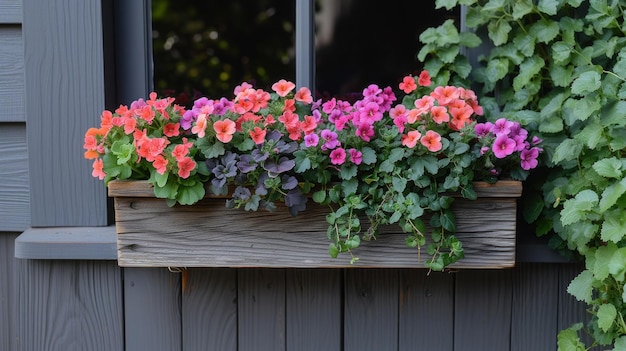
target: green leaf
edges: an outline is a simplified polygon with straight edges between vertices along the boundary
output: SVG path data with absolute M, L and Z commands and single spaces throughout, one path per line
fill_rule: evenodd
M 294 171 L 297 173 L 302 173 L 310 169 L 311 169 L 311 161 L 307 156 L 305 151 L 303 150 L 299 150 L 295 152 L 294 151 L 295 161 L 295 166 Z
M 614 322 L 617 315 L 617 310 L 613 304 L 601 304 L 597 311 L 598 325 L 604 332 L 608 332 L 612 327 Z
M 368 147 L 364 147 L 361 149 L 362 157 L 362 163 L 368 165 L 370 165 L 376 163 L 377 159 L 376 153 L 372 148 Z
M 320 190 L 313 193 L 312 196 L 313 201 L 317 203 L 322 203 L 325 201 L 326 197 L 327 194 L 325 190 Z
M 340 251 L 338 247 L 333 243 L 332 242 L 329 246 L 328 253 L 329 251 L 329 256 L 333 258 L 337 258 Z
M 609 272 L 617 281 L 622 282 L 624 281 L 624 276 L 626 272 L 626 248 L 622 247 L 615 252 L 609 264 Z
M 579 155 L 582 149 L 582 144 L 574 139 L 565 139 L 562 143 L 557 146 L 554 153 L 552 161 L 556 164 L 565 161 L 576 159 Z
M 516 36 L 513 40 L 515 46 L 524 56 L 528 57 L 533 55 L 535 51 L 536 38 L 534 36 L 524 33 Z
M 524 60 L 521 64 L 519 68 L 519 74 L 514 78 L 513 83 L 513 87 L 515 91 L 518 91 L 525 87 L 531 80 L 534 76 L 538 74 L 545 65 L 545 61 L 539 56 L 531 56 Z
M 176 196 L 176 200 L 182 205 L 190 205 L 194 204 L 204 197 L 205 193 L 204 185 L 200 182 L 195 182 L 190 185 L 179 185 L 178 192 Z
M 488 25 L 488 35 L 491 40 L 495 46 L 499 46 L 507 43 L 508 39 L 508 35 L 512 28 L 508 21 L 501 19 L 495 21 L 491 21 Z M 488 6 L 486 5 L 483 9 L 484 9 Z M 491 3 L 495 1 L 490 1 Z
M 593 273 L 596 280 L 603 280 L 607 278 L 610 274 L 609 269 L 609 265 L 611 260 L 613 256 L 617 250 L 617 245 L 610 243 L 608 245 L 604 246 L 598 248 L 594 254 L 593 266 L 591 269 Z
M 448 10 L 450 10 L 457 6 L 457 0 L 436 0 L 435 5 L 435 7 L 436 9 L 445 8 Z
M 588 148 L 593 149 L 599 144 L 599 142 L 605 139 L 604 134 L 603 136 L 604 128 L 600 124 L 594 123 L 588 123 L 576 136 L 575 134 L 575 139 L 580 142 L 585 144 Z
M 607 211 L 610 208 L 617 203 L 618 199 L 626 192 L 626 178 L 624 178 L 620 181 L 612 184 L 605 188 L 605 190 L 603 191 L 601 199 L 599 203 L 599 210 L 603 212 Z
M 345 180 L 355 178 L 357 174 L 357 167 L 356 165 L 349 163 L 351 164 L 345 164 L 341 166 L 340 173 L 340 177 Z
M 404 148 L 395 148 L 391 150 L 390 154 L 387 159 L 394 163 L 404 158 L 405 151 Z
M 562 64 L 566 62 L 570 57 L 571 53 L 572 53 L 574 48 L 574 44 L 567 43 L 562 41 L 556 42 L 551 45 L 552 58 L 556 64 Z
M 447 231 L 452 232 L 452 233 L 456 232 L 456 223 L 454 215 L 452 211 L 445 211 L 439 218 L 441 226 Z
M 501 11 L 502 9 L 505 5 L 506 0 L 490 0 L 483 6 L 482 10 L 487 12 L 488 11 Z
M 593 92 L 597 90 L 601 87 L 601 79 L 600 74 L 594 71 L 588 71 L 583 73 L 577 78 L 576 78 L 572 84 L 571 90 L 573 94 L 584 95 L 582 94 Z
M 546 14 L 551 15 L 556 15 L 557 11 L 557 8 L 559 4 L 558 0 L 539 0 L 538 7 L 537 5 L 538 10 Z
M 577 323 L 571 327 L 563 330 L 558 333 L 557 340 L 558 351 L 586 351 L 586 347 L 580 340 L 578 334 L 578 330 L 582 329 L 582 323 Z
M 486 70 L 485 71 L 486 77 L 490 82 L 495 82 L 505 77 L 508 72 L 509 64 L 509 60 L 505 58 L 495 58 L 497 59 L 490 60 L 487 64 Z
M 542 198 L 536 193 L 529 193 L 526 199 L 523 203 L 524 212 L 523 212 L 524 218 L 527 223 L 533 223 L 539 216 L 543 210 L 544 206 L 544 202 Z
M 568 87 L 571 83 L 573 79 L 573 72 L 574 70 L 572 65 L 563 66 L 557 65 L 553 65 L 550 69 L 550 76 L 555 86 L 560 87 Z
M 559 24 L 554 21 L 537 21 L 531 26 L 530 31 L 531 36 L 536 37 L 538 42 L 543 43 L 548 43 L 558 36 L 560 29 Z
M 351 194 L 355 194 L 357 190 L 358 186 L 358 182 L 359 181 L 354 178 L 349 180 L 345 180 L 341 182 L 341 188 L 344 195 L 344 197 L 349 195 Z
M 405 189 L 407 184 L 407 179 L 398 177 L 393 177 L 392 180 L 393 190 L 398 193 L 400 193 L 404 192 Z
M 479 36 L 474 33 L 470 32 L 461 32 L 460 34 L 459 32 L 460 40 L 459 44 L 469 48 L 474 48 L 479 46 L 482 42 L 482 41 Z
M 610 157 L 612 158 L 603 159 L 596 162 L 592 166 L 595 171 L 600 175 L 607 178 L 618 178 L 622 176 L 622 162 L 614 157 Z
M 584 270 L 576 277 L 571 281 L 566 291 L 573 296 L 579 301 L 590 303 L 592 299 L 592 293 L 593 289 L 592 284 L 594 280 L 592 272 L 588 270 Z
M 562 225 L 566 226 L 580 221 L 585 218 L 586 213 L 592 210 L 598 203 L 598 196 L 594 191 L 587 189 L 578 193 L 575 198 L 566 200 L 563 205 L 563 208 L 560 213 Z
M 516 1 L 513 7 L 512 15 L 515 20 L 517 20 L 532 12 L 534 7 L 534 6 L 531 0 L 520 0 Z
M 622 217 L 622 211 L 616 210 L 605 212 L 600 234 L 603 241 L 611 241 L 617 243 L 621 241 L 626 235 L 626 220 Z

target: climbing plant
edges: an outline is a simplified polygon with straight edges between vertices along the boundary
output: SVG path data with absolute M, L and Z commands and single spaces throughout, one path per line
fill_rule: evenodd
M 598 345 L 626 351 L 626 20 L 626 0 L 436 0 L 436 7 L 450 9 L 466 5 L 465 27 L 469 30 L 459 32 L 457 23 L 447 21 L 422 33 L 420 39 L 425 45 L 418 55 L 432 75 L 451 81 L 463 80 L 475 86 L 489 118 L 504 117 L 518 121 L 528 129 L 540 132 L 544 140 L 543 175 L 528 180 L 525 186 L 531 189 L 525 201 L 524 218 L 535 225 L 537 235 L 552 235 L 552 245 L 584 260 L 585 268 L 569 285 L 568 292 L 589 306 L 591 318 L 587 324 L 577 323 L 559 333 L 557 340 L 559 350 L 584 350 Z M 472 65 L 464 52 L 468 48 L 478 48 L 482 53 Z M 584 344 L 582 334 L 590 334 L 591 340 Z

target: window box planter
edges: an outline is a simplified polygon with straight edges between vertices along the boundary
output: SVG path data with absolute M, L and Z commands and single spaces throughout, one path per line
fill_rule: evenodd
M 223 198 L 207 197 L 194 205 L 168 207 L 163 199 L 155 198 L 150 184 L 144 181 L 110 181 L 109 196 L 114 197 L 117 235 L 118 265 L 128 267 L 285 267 L 306 268 L 337 267 L 422 268 L 428 256 L 425 251 L 407 247 L 405 243 L 406 234 L 393 225 L 382 229 L 377 240 L 363 242 L 353 253 L 360 259 L 351 265 L 349 255 L 343 253 L 337 258 L 331 258 L 328 253 L 329 240 L 326 235 L 327 224 L 325 220 L 327 209 L 309 202 L 307 211 L 293 218 L 283 207 L 275 212 L 260 211 L 254 212 L 226 209 Z M 465 249 L 465 258 L 454 264 L 450 268 L 503 268 L 515 266 L 516 205 L 522 189 L 521 181 L 500 181 L 495 184 L 476 182 L 475 188 L 479 198 L 475 202 L 459 198 L 453 204 L 457 222 L 457 236 Z

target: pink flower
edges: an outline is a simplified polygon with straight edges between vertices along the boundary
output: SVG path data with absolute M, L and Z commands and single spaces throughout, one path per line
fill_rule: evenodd
M 495 156 L 500 159 L 504 158 L 509 155 L 510 155 L 515 151 L 516 145 L 516 141 L 503 134 L 501 134 L 496 137 L 492 147 L 492 152 L 493 150 Z
M 433 106 L 430 112 L 431 112 L 432 118 L 437 124 L 441 124 L 450 120 L 450 116 L 448 113 L 446 108 L 442 106 Z
M 192 170 L 194 170 L 196 166 L 196 162 L 192 159 L 190 157 L 186 157 L 181 160 L 177 162 L 178 170 L 179 168 L 178 173 L 179 177 L 185 179 L 189 177 Z
M 417 115 L 421 115 L 428 112 L 434 106 L 434 102 L 435 100 L 433 97 L 429 96 L 425 96 L 416 100 L 414 103 L 415 106 L 417 111 Z
M 418 84 L 421 86 L 430 86 L 431 84 L 431 78 L 428 71 L 424 70 L 420 73 L 418 80 Z
M 167 167 L 168 161 L 166 158 L 161 155 L 160 155 L 155 158 L 153 165 L 155 168 L 157 173 L 158 173 L 162 175 L 167 171 Z
M 477 123 L 474 128 L 475 132 L 478 137 L 484 137 L 491 133 L 491 132 L 493 128 L 493 124 L 491 122 L 487 122 L 485 123 Z
M 426 132 L 426 133 L 420 140 L 421 144 L 426 147 L 429 151 L 434 152 L 440 151 L 441 150 L 443 146 L 441 142 L 441 134 L 440 136 L 437 132 L 430 130 Z
M 361 164 L 362 162 L 362 152 L 357 150 L 353 148 L 352 147 L 349 151 L 350 159 L 351 162 L 357 165 Z
M 405 76 L 402 81 L 399 85 L 399 89 L 403 90 L 406 94 L 408 94 L 415 90 L 417 87 L 416 83 L 414 78 L 410 76 Z
M 460 95 L 458 88 L 453 86 L 447 86 L 443 87 L 438 85 L 430 95 L 436 99 L 439 105 L 443 105 L 444 106 L 449 104 L 458 99 Z
M 100 179 L 98 180 L 102 180 L 104 179 L 106 175 L 104 171 L 103 170 L 104 167 L 103 160 L 98 158 L 93 163 L 92 168 L 93 166 L 92 176 L 98 178 Z
M 195 127 L 194 125 L 191 131 L 193 132 L 191 133 L 197 134 L 199 138 L 204 138 L 207 125 L 207 123 L 206 115 L 202 114 L 197 117 Z
M 216 121 L 213 126 L 217 139 L 223 143 L 227 143 L 231 141 L 234 134 L 236 130 L 236 123 L 228 119 Z
M 311 104 L 313 100 L 312 97 L 311 91 L 307 88 L 305 87 L 301 87 L 296 93 L 294 97 L 295 100 L 307 104 Z
M 504 118 L 497 119 L 493 126 L 492 132 L 497 136 L 502 134 L 507 135 L 511 132 L 511 128 L 515 127 L 514 126 L 514 122 L 509 121 Z
M 306 148 L 307 147 L 314 147 L 318 145 L 319 141 L 319 137 L 317 134 L 313 133 L 310 134 L 306 135 L 305 135 L 304 139 Z
M 414 148 L 419 140 L 422 134 L 418 131 L 409 131 L 407 134 L 402 136 L 402 145 L 403 145 L 409 148 Z
M 272 85 L 272 90 L 274 90 L 279 96 L 284 97 L 295 88 L 295 84 L 289 81 L 287 81 L 283 79 L 282 79 Z
M 372 136 L 374 136 L 375 132 L 373 125 L 368 123 L 361 123 L 358 127 L 355 133 L 358 136 L 363 140 L 368 142 L 370 141 Z
M 540 149 L 535 147 L 534 147 L 530 149 L 525 149 L 521 151 L 520 156 L 521 162 L 520 162 L 522 169 L 527 170 L 529 170 L 535 168 L 538 164 L 538 160 L 537 160 L 539 153 Z
M 346 151 L 342 148 L 338 148 L 333 150 L 330 154 L 331 163 L 335 165 L 340 165 L 344 163 L 346 159 Z

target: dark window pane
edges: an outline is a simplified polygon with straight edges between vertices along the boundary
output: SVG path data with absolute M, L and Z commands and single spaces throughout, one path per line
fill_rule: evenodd
M 415 59 L 421 47 L 418 38 L 420 33 L 429 27 L 441 24 L 452 13 L 445 11 L 434 11 L 434 1 L 381 0 L 319 0 L 316 16 L 316 90 L 323 95 L 342 96 L 356 92 L 360 93 L 369 83 L 375 83 L 382 87 L 389 86 L 395 89 L 404 75 L 421 71 L 422 65 Z
M 295 14 L 295 0 L 266 0 L 192 1 L 152 0 L 153 49 L 154 55 L 154 88 L 162 95 L 170 95 L 184 93 L 191 95 L 190 99 L 200 94 L 212 97 L 231 96 L 234 87 L 244 81 L 248 82 L 259 88 L 267 88 L 274 82 L 282 78 L 295 80 L 294 26 Z

